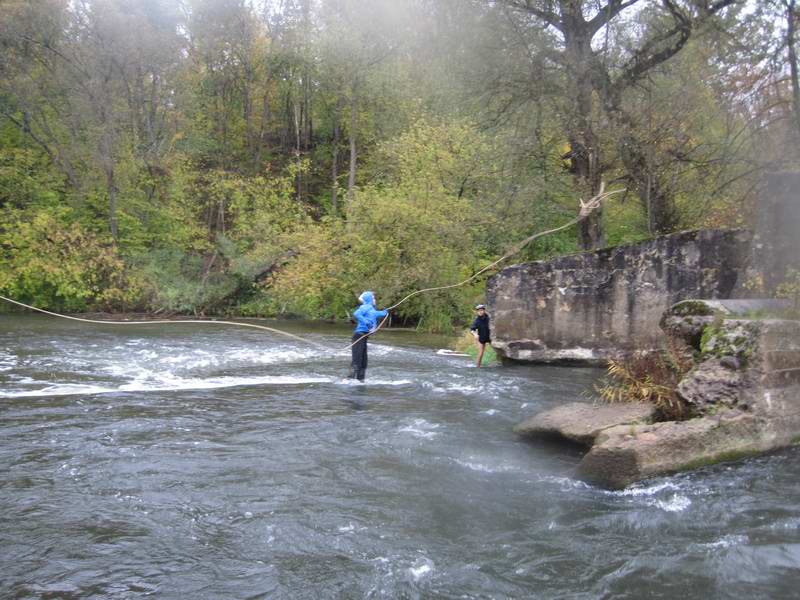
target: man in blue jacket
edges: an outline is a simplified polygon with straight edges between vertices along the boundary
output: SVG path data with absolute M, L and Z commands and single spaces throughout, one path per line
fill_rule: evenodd
M 349 377 L 364 382 L 367 365 L 367 341 L 370 334 L 374 332 L 378 324 L 378 319 L 387 316 L 388 310 L 377 310 L 374 305 L 376 296 L 370 291 L 365 291 L 359 297 L 360 306 L 353 314 L 356 325 L 352 338 L 352 344 L 351 348 L 352 356 L 351 372 Z

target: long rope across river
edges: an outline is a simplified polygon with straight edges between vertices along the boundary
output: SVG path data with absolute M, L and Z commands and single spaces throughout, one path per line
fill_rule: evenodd
M 512 256 L 518 253 L 534 240 L 547 235 L 553 234 L 573 226 L 585 219 L 605 201 L 608 197 L 626 191 L 624 189 L 607 192 L 603 191 L 606 185 L 602 182 L 598 194 L 586 202 L 581 200 L 578 216 L 561 226 L 534 234 L 522 240 L 507 253 L 498 259 L 487 265 L 463 281 L 453 284 L 417 290 L 409 294 L 393 305 L 387 307 L 386 311 L 392 311 L 410 299 L 420 294 L 457 288 L 463 286 Z M 325 350 L 323 346 L 311 340 L 271 327 L 248 323 L 210 319 L 206 320 L 192 319 L 171 319 L 136 321 L 95 320 L 67 315 L 50 311 L 26 304 L 10 298 L 0 295 L 0 299 L 19 306 L 56 317 L 87 323 L 107 325 L 147 325 L 173 323 L 210 324 L 254 328 L 289 337 Z M 382 328 L 389 318 L 388 313 L 377 327 L 338 351 L 348 350 L 362 339 L 375 333 Z

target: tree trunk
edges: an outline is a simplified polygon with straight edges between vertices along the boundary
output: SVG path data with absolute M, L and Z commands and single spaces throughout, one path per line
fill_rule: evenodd
M 107 191 L 109 202 L 109 225 L 112 238 L 115 244 L 118 242 L 118 229 L 116 188 L 114 178 L 114 169 L 113 164 L 110 164 L 105 167 L 106 183 Z
M 796 35 L 796 21 L 797 15 L 795 14 L 796 0 L 788 0 L 786 3 L 787 15 L 787 42 L 788 58 L 792 90 L 792 99 L 793 121 L 797 138 L 800 139 L 800 82 L 798 72 L 798 60 L 795 47 Z
M 339 120 L 341 108 L 341 100 L 337 99 L 334 110 L 333 119 L 332 164 L 331 171 L 332 180 L 331 181 L 331 210 L 333 215 L 336 216 L 338 211 L 338 149 L 340 141 L 340 129 Z
M 357 150 L 356 145 L 357 109 L 357 94 L 358 82 L 357 78 L 353 80 L 352 88 L 351 109 L 349 135 L 350 151 L 350 158 L 347 197 L 348 206 L 351 202 L 353 197 L 356 173 Z
M 594 196 L 599 190 L 601 177 L 597 141 L 592 123 L 593 103 L 593 85 L 590 71 L 591 59 L 591 38 L 581 15 L 575 14 L 564 18 L 564 34 L 569 68 L 572 73 L 571 82 L 572 108 L 568 130 L 573 172 L 578 188 L 587 199 Z M 579 224 L 579 243 L 582 250 L 591 250 L 601 248 L 605 242 L 602 224 L 602 206 L 593 212 Z
M 312 131 L 311 128 L 311 101 L 310 78 L 306 69 L 303 80 L 303 113 L 304 117 L 303 122 L 303 142 L 304 150 L 308 151 L 311 146 Z
M 253 77 L 251 66 L 247 62 L 244 66 L 244 75 L 242 78 L 242 116 L 244 123 L 245 130 L 244 134 L 245 144 L 250 154 L 252 155 L 256 141 L 253 124 L 253 111 L 252 92 L 251 92 Z
M 269 121 L 271 117 L 269 99 L 269 89 L 271 81 L 271 70 L 268 66 L 265 78 L 264 93 L 262 103 L 261 120 L 257 142 L 253 154 L 253 168 L 255 172 L 259 171 L 263 149 L 266 144 L 267 140 Z
M 628 179 L 632 182 L 646 216 L 648 224 L 648 232 L 652 235 L 661 235 L 674 232 L 677 222 L 675 208 L 672 196 L 659 179 L 653 161 L 647 157 L 648 144 L 639 141 L 631 135 L 626 135 L 621 142 L 622 149 L 620 153 L 623 164 L 628 174 Z
M 298 114 L 301 109 L 295 101 L 293 108 L 295 135 L 295 149 L 296 167 L 297 171 L 296 174 L 297 196 L 298 200 L 303 201 L 302 176 L 302 162 L 300 125 L 301 115 Z
M 293 120 L 292 109 L 293 104 L 292 101 L 291 91 L 287 90 L 284 100 L 284 127 L 282 128 L 281 141 L 281 147 L 287 151 L 291 151 L 293 146 L 292 137 L 292 126 L 291 124 Z

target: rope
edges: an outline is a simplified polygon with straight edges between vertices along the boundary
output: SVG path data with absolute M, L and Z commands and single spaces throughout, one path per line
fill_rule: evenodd
M 0 298 L 14 304 L 49 315 L 71 320 L 89 323 L 108 325 L 151 325 L 155 324 L 196 323 L 220 325 L 229 325 L 259 329 L 277 333 L 315 346 L 321 349 L 325 349 L 325 347 L 312 341 L 293 334 L 270 327 L 253 324 L 230 321 L 212 320 L 159 320 L 137 321 L 122 321 L 98 320 L 75 317 L 49 311 L 16 301 L 1 295 Z
M 460 287 L 475 279 L 485 272 L 519 252 L 535 239 L 561 231 L 575 225 L 587 217 L 602 204 L 604 200 L 613 195 L 626 191 L 623 189 L 610 192 L 604 192 L 605 183 L 601 183 L 599 193 L 587 202 L 580 201 L 581 208 L 577 217 L 558 227 L 534 234 L 524 239 L 503 256 L 484 267 L 465 280 L 455 284 L 421 289 L 409 294 L 385 310 L 392 311 L 413 297 L 420 294 L 435 291 L 440 291 Z M 70 316 L 41 309 L 0 295 L 1 299 L 19 306 L 56 317 L 82 322 L 106 325 L 151 325 L 156 324 L 195 323 L 221 325 L 228 325 L 258 329 L 280 334 L 312 345 L 320 349 L 327 350 L 324 346 L 312 341 L 290 333 L 266 326 L 231 321 L 211 320 L 170 320 L 124 321 L 96 320 Z M 365 334 L 339 351 L 345 351 L 351 348 L 365 338 L 375 333 L 382 328 L 391 315 L 387 314 L 375 329 Z

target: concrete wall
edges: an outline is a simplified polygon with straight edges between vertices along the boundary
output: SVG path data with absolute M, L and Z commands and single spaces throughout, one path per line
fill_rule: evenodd
M 487 302 L 492 321 L 493 345 L 502 359 L 539 362 L 597 362 L 635 350 L 657 347 L 662 335 L 659 326 L 660 317 L 673 303 L 690 298 L 729 298 L 738 295 L 751 255 L 751 234 L 742 230 L 704 230 L 678 233 L 637 244 L 512 266 L 501 271 L 487 282 Z

